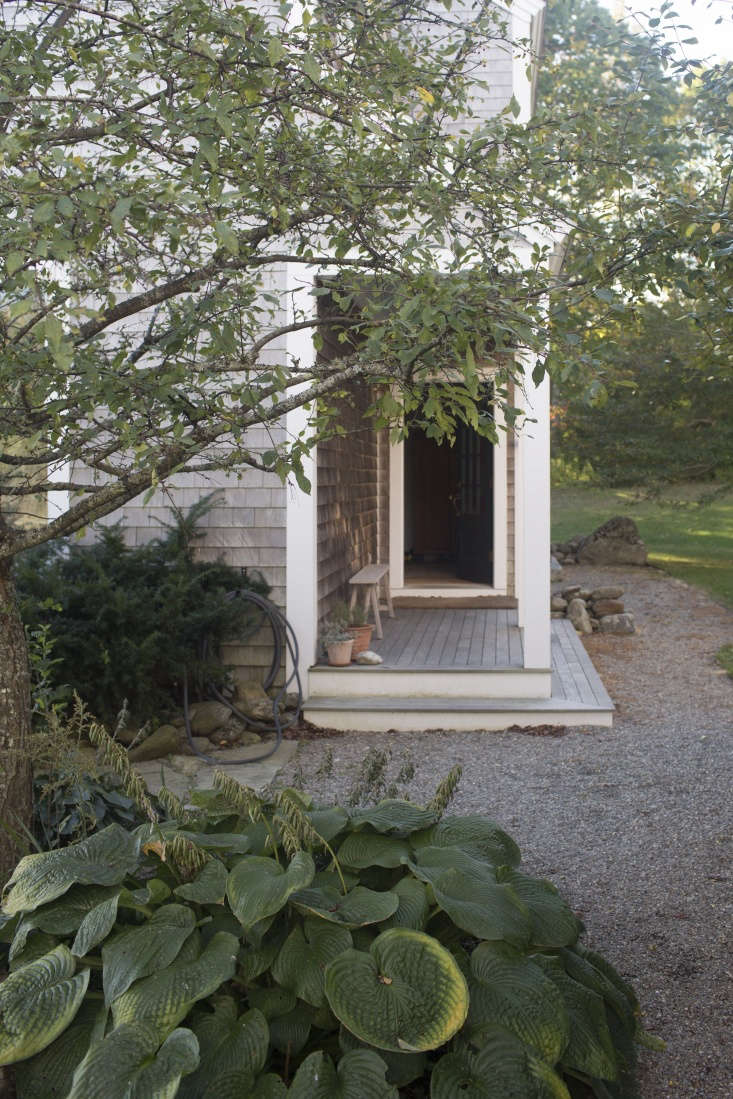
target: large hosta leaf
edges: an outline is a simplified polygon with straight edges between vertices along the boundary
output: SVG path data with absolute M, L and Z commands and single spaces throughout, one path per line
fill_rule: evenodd
M 10 974 L 0 986 L 0 1065 L 9 1064 L 32 1056 L 50 1045 L 71 1023 L 80 1007 L 89 982 L 89 969 L 75 975 L 75 961 L 69 950 L 62 944 L 39 959 Z
M 130 987 L 133 982 L 165 968 L 174 961 L 184 941 L 194 929 L 195 916 L 191 908 L 177 904 L 167 904 L 155 912 L 146 924 L 126 930 L 104 946 L 102 951 L 103 965 L 103 980 L 106 1004 L 110 1004 Z
M 388 1082 L 398 1087 L 403 1087 L 419 1078 L 423 1075 L 427 1061 L 427 1054 L 420 1052 L 399 1053 L 381 1049 L 377 1051 L 360 1040 L 342 1025 L 339 1034 L 339 1044 L 343 1053 L 356 1049 L 370 1049 L 378 1054 L 387 1066 L 387 1078 Z
M 298 891 L 291 898 L 293 904 L 300 910 L 314 914 L 328 921 L 341 924 L 345 927 L 353 929 L 382 921 L 390 916 L 398 909 L 399 897 L 393 892 L 377 892 L 357 885 L 344 895 L 334 887 L 315 887 Z
M 293 991 L 300 998 L 315 1007 L 321 1006 L 325 1000 L 324 985 L 324 972 L 327 965 L 338 955 L 352 946 L 352 937 L 347 929 L 314 917 L 304 919 L 302 927 L 296 926 L 288 937 L 272 967 L 272 975 L 279 984 Z
M 504 865 L 517 866 L 521 860 L 521 853 L 515 841 L 509 836 L 494 822 L 482 816 L 469 814 L 464 816 L 446 816 L 432 827 L 414 834 L 410 838 L 411 845 L 415 848 L 422 846 L 452 847 L 457 846 L 468 852 L 486 860 L 496 866 Z
M 234 975 L 238 942 L 235 937 L 225 932 L 219 932 L 211 940 L 198 959 L 191 961 L 178 961 L 164 970 L 137 982 L 115 1001 L 112 1008 L 115 1026 L 134 1022 L 147 1023 L 149 1032 L 163 1036 L 183 1019 L 195 1002 L 211 994 Z
M 349 816 L 345 809 L 336 806 L 323 808 L 317 808 L 309 811 L 307 815 L 319 836 L 329 843 L 344 830 L 349 821 Z
M 354 810 L 350 814 L 351 826 L 357 829 L 367 825 L 381 833 L 391 833 L 398 836 L 406 836 L 420 829 L 426 829 L 435 823 L 439 814 L 435 812 L 402 800 L 388 799 L 380 802 L 375 806 Z
M 581 925 L 554 885 L 547 881 L 528 876 L 518 871 L 503 867 L 497 874 L 497 880 L 510 885 L 529 911 L 532 930 L 531 942 L 535 948 L 555 948 L 572 945 L 577 940 L 581 930 Z
M 351 868 L 358 869 L 375 866 L 387 868 L 394 868 L 399 866 L 410 857 L 410 849 L 406 841 L 395 836 L 381 834 L 364 830 L 350 833 L 338 849 L 338 858 L 340 863 Z
M 309 1038 L 315 1010 L 312 1006 L 300 1000 L 290 1012 L 273 1018 L 270 1022 L 270 1042 L 273 1048 L 284 1054 L 297 1055 L 305 1046 Z
M 26 856 L 18 863 L 7 886 L 3 902 L 3 911 L 9 915 L 23 911 L 32 911 L 64 894 L 75 884 L 117 885 L 137 867 L 139 855 L 139 838 L 117 825 L 112 825 L 75 844 L 46 852 Z
M 446 847 L 423 846 L 417 850 L 414 861 L 409 861 L 410 868 L 417 877 L 431 884 L 439 879 L 443 872 L 450 869 L 459 870 L 467 876 L 474 878 L 479 882 L 496 883 L 496 869 L 488 860 L 457 847 Z
M 462 1050 L 446 1054 L 437 1063 L 432 1073 L 430 1093 L 431 1099 L 494 1099 L 570 1099 L 570 1095 L 560 1077 L 546 1064 L 537 1060 L 515 1035 L 496 1026 L 486 1035 L 484 1044 L 479 1051 Z
M 159 1039 L 152 1028 L 144 1023 L 131 1022 L 115 1028 L 104 1039 L 93 1045 L 75 1073 L 72 1087 L 66 1099 L 175 1099 L 182 1076 L 193 1071 L 198 1063 L 198 1043 L 192 1031 L 183 1028 L 174 1030 L 158 1049 Z
M 36 930 L 59 936 L 69 935 L 79 930 L 88 915 L 107 900 L 116 900 L 120 894 L 120 888 L 107 888 L 100 886 L 79 886 L 73 887 L 63 896 L 53 902 L 23 916 L 17 928 L 10 951 L 11 960 L 24 950 L 28 935 Z
M 432 885 L 436 901 L 456 925 L 479 939 L 494 940 L 503 940 L 515 946 L 524 947 L 530 942 L 531 928 L 528 912 L 509 885 L 481 881 L 458 870 L 447 870 Z
M 385 1064 L 377 1054 L 364 1050 L 354 1050 L 340 1058 L 337 1070 L 328 1056 L 320 1051 L 310 1054 L 302 1063 L 287 1094 L 289 1099 L 397 1099 L 397 1090 L 385 1081 Z
M 315 873 L 315 866 L 312 858 L 306 851 L 296 853 L 285 870 L 271 857 L 247 856 L 238 862 L 230 872 L 227 884 L 227 895 L 232 909 L 247 932 L 260 921 L 277 913 L 287 902 L 292 893 L 309 885 Z
M 468 992 L 466 982 L 452 955 L 433 938 L 420 932 L 403 929 L 391 929 L 376 937 L 368 953 L 353 950 L 342 953 L 327 967 L 325 981 L 326 995 L 334 1015 L 358 1038 L 376 1047 L 397 1051 L 422 1051 L 436 1048 L 450 1039 L 464 1023 L 468 1008 Z
M 98 1019 L 99 1005 L 86 999 L 72 1022 L 49 1046 L 29 1059 L 17 1063 L 14 1069 L 18 1099 L 65 1099 L 70 1089 L 75 1070 L 86 1054 L 97 1022 L 103 1027 L 102 1019 Z
M 418 930 L 424 930 L 430 910 L 430 905 L 428 899 L 428 892 L 424 884 L 411 877 L 404 877 L 393 886 L 390 892 L 397 895 L 399 902 L 397 910 L 385 923 L 387 928 L 392 926 Z
M 117 916 L 119 894 L 117 890 L 113 895 L 90 910 L 80 924 L 71 949 L 74 955 L 82 957 L 88 953 L 108 936 L 115 923 Z
M 482 1033 L 486 1027 L 501 1026 L 517 1035 L 524 1043 L 533 1047 L 551 1066 L 559 1060 L 569 1041 L 569 1024 L 562 997 L 556 985 L 546 977 L 543 971 L 522 953 L 504 943 L 482 942 L 471 954 L 471 975 L 469 980 L 470 1004 L 467 1026 L 474 1044 L 480 1045 Z
M 558 988 L 562 996 L 570 1023 L 570 1039 L 562 1058 L 562 1065 L 593 1077 L 613 1081 L 617 1079 L 618 1071 L 617 1059 L 608 1027 L 604 1003 L 600 996 L 568 976 L 560 961 L 556 958 L 539 954 L 534 956 L 535 961 Z
M 224 904 L 228 874 L 226 867 L 219 859 L 211 858 L 193 881 L 176 887 L 174 891 L 176 895 L 196 903 L 205 904 Z
M 219 1099 L 226 1099 L 230 1085 L 236 1085 L 239 1090 L 233 1093 L 237 1099 L 248 1091 L 242 1084 L 246 1076 L 250 1087 L 254 1080 L 263 1070 L 268 1052 L 269 1028 L 264 1016 L 259 1010 L 251 1010 L 237 1018 L 237 1005 L 233 999 L 226 997 L 217 1002 L 215 1012 L 199 1019 L 193 1028 L 199 1043 L 200 1059 L 198 1069 L 181 1082 L 177 1099 L 197 1099 L 210 1093 Z M 243 1080 L 235 1079 L 239 1075 Z

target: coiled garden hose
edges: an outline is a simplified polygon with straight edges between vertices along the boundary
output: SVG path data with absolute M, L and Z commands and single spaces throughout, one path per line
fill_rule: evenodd
M 282 611 L 271 601 L 259 594 L 250 590 L 238 589 L 227 593 L 226 597 L 230 599 L 241 599 L 254 605 L 270 627 L 272 635 L 273 657 L 263 685 L 265 692 L 271 687 L 282 665 L 283 654 L 286 650 L 292 659 L 293 671 L 273 699 L 273 722 L 269 723 L 254 719 L 245 714 L 223 695 L 213 683 L 207 683 L 207 689 L 214 699 L 226 705 L 240 721 L 258 731 L 275 732 L 276 737 L 274 746 L 258 756 L 231 760 L 216 759 L 201 752 L 195 746 L 191 727 L 189 707 L 188 674 L 184 668 L 183 687 L 183 710 L 186 734 L 189 746 L 194 755 L 208 763 L 220 766 L 239 766 L 262 761 L 275 753 L 282 742 L 283 730 L 289 728 L 300 719 L 303 696 L 302 685 L 298 668 L 299 648 L 294 630 Z M 280 703 L 294 681 L 297 685 L 298 700 L 294 715 L 285 724 L 280 719 Z

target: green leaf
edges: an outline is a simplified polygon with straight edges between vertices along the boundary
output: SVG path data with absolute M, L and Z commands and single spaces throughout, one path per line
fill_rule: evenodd
M 78 843 L 46 852 L 29 855 L 21 859 L 6 887 L 2 909 L 8 916 L 23 911 L 31 911 L 65 893 L 76 883 L 86 884 L 117 885 L 137 866 L 139 854 L 138 841 L 135 836 L 118 825 L 114 824 Z
M 389 799 L 380 802 L 375 806 L 352 811 L 350 817 L 352 826 L 357 829 L 369 824 L 375 831 L 382 833 L 392 833 L 399 836 L 406 836 L 418 830 L 427 828 L 437 820 L 438 813 L 401 800 Z
M 348 928 L 355 928 L 379 922 L 392 916 L 399 904 L 399 898 L 393 892 L 376 892 L 361 886 L 356 887 L 343 895 L 334 887 L 315 887 L 298 891 L 291 899 L 293 904 L 299 909 L 311 913 L 331 922 L 339 923 Z
M 299 1054 L 306 1044 L 310 1034 L 313 1016 L 315 1012 L 313 1008 L 299 1000 L 296 1005 L 290 1012 L 274 1017 L 270 1022 L 270 1042 L 272 1047 L 285 1055 L 289 1052 L 293 1055 Z
M 445 817 L 433 827 L 412 836 L 410 842 L 414 848 L 422 846 L 459 847 L 471 854 L 486 859 L 494 865 L 518 866 L 521 860 L 521 853 L 516 843 L 493 821 L 480 815 L 468 814 L 464 816 L 451 816 Z
M 493 1027 L 487 1035 L 483 1045 L 476 1053 L 466 1050 L 446 1054 L 437 1062 L 431 1077 L 430 1099 L 496 1099 L 503 1097 L 521 1099 L 570 1099 L 570 1095 L 561 1079 L 546 1065 L 540 1064 L 514 1035 L 500 1027 Z
M 175 1099 L 181 1076 L 193 1071 L 198 1063 L 198 1042 L 190 1030 L 180 1028 L 172 1031 L 158 1050 L 159 1040 L 156 1032 L 142 1022 L 131 1022 L 115 1028 L 99 1042 L 93 1045 L 75 1073 L 72 1087 L 66 1099 Z
M 226 887 L 228 875 L 227 869 L 219 859 L 212 858 L 206 864 L 201 871 L 193 881 L 175 888 L 174 893 L 184 899 L 202 904 L 223 904 L 226 897 Z
M 85 969 L 74 976 L 75 962 L 69 950 L 62 945 L 8 976 L 0 986 L 0 1066 L 31 1057 L 51 1044 L 71 1023 L 80 1007 L 89 982 L 89 970 Z
M 528 910 L 532 929 L 531 938 L 533 947 L 562 947 L 571 945 L 576 942 L 581 930 L 581 925 L 554 885 L 547 881 L 525 875 L 519 871 L 502 868 L 497 872 L 497 881 L 509 884 Z
M 222 221 L 215 222 L 215 229 L 218 241 L 234 256 L 239 255 L 239 240 L 238 236 L 229 223 Z
M 10 959 L 15 959 L 24 948 L 28 936 L 32 931 L 37 930 L 61 936 L 77 932 L 89 913 L 109 899 L 120 895 L 120 890 L 96 886 L 74 886 L 65 895 L 53 902 L 23 916 L 17 928 L 10 950 Z
M 126 930 L 104 946 L 102 953 L 105 1002 L 109 1005 L 120 996 L 136 981 L 165 968 L 174 961 L 182 945 L 194 929 L 195 919 L 193 911 L 184 905 L 167 904 L 155 912 L 144 925 Z
M 305 851 L 296 853 L 285 871 L 272 857 L 247 856 L 235 864 L 229 875 L 227 883 L 227 896 L 233 912 L 244 928 L 249 930 L 262 919 L 275 914 L 285 905 L 292 893 L 309 885 L 315 873 L 315 868 L 312 857 Z
M 432 883 L 436 901 L 441 909 L 446 912 L 457 926 L 480 939 L 502 940 L 519 947 L 527 946 L 531 937 L 531 926 L 528 912 L 510 886 L 479 881 L 474 877 L 457 870 L 448 870 Z
M 425 884 L 408 876 L 401 879 L 389 890 L 399 898 L 399 904 L 397 910 L 384 922 L 385 928 L 394 927 L 402 927 L 415 930 L 424 930 L 430 911 L 428 893 Z
M 467 1025 L 473 1044 L 482 1045 L 481 1036 L 487 1026 L 499 1025 L 515 1034 L 549 1063 L 554 1064 L 559 1060 L 569 1041 L 569 1023 L 561 994 L 555 984 L 545 976 L 543 971 L 522 953 L 503 943 L 481 942 L 471 955 L 471 975 L 469 979 L 470 1003 Z
M 320 1051 L 312 1053 L 303 1061 L 288 1091 L 288 1099 L 398 1099 L 397 1089 L 386 1083 L 385 1076 L 386 1066 L 377 1054 L 364 1050 L 353 1050 L 340 1059 L 337 1070 L 328 1056 Z
M 134 199 L 131 197 L 123 197 L 117 201 L 111 212 L 110 219 L 112 227 L 115 231 L 119 231 L 124 221 L 127 217 L 131 209 Z
M 5 258 L 5 264 L 7 275 L 11 276 L 19 270 L 27 260 L 24 254 L 16 251 L 10 251 Z
M 308 811 L 307 815 L 317 833 L 325 840 L 330 843 L 337 835 L 345 829 L 349 821 L 349 814 L 338 805 L 324 809 L 316 809 Z
M 71 948 L 73 954 L 79 957 L 86 955 L 108 936 L 116 921 L 119 898 L 119 892 L 115 892 L 112 896 L 103 901 L 88 912 L 81 923 Z
M 432 1050 L 448 1041 L 463 1025 L 468 1011 L 468 991 L 465 979 L 452 955 L 432 937 L 420 932 L 403 929 L 391 929 L 376 937 L 368 953 L 352 950 L 340 954 L 326 969 L 325 988 L 329 1004 L 336 1017 L 357 1037 L 373 1046 L 398 1052 Z
M 139 981 L 114 1001 L 112 1012 L 116 1026 L 136 1022 L 148 1024 L 148 1030 L 162 1036 L 182 1020 L 195 1002 L 215 992 L 224 981 L 231 979 L 235 971 L 238 940 L 227 932 L 218 932 L 197 959 L 193 961 L 178 961 L 158 973 Z
M 87 1053 L 94 1029 L 96 1008 L 87 1001 L 80 1009 L 72 1024 L 41 1052 L 26 1060 L 19 1062 L 14 1068 L 18 1099 L 65 1099 L 71 1087 L 74 1072 Z
M 214 1012 L 199 1019 L 193 1028 L 199 1044 L 200 1062 L 196 1071 L 181 1083 L 178 1099 L 197 1099 L 209 1093 L 222 1099 L 226 1096 L 228 1084 L 234 1074 L 245 1074 L 252 1081 L 264 1068 L 268 1054 L 269 1030 L 265 1017 L 259 1010 L 253 1009 L 237 1017 L 237 1009 L 235 1001 L 227 997 L 217 1004 Z M 241 1095 L 245 1089 L 241 1088 L 237 1095 Z
M 352 938 L 349 930 L 312 917 L 304 919 L 302 927 L 293 928 L 272 967 L 272 975 L 279 984 L 293 991 L 299 998 L 316 1007 L 320 1007 L 325 1000 L 324 985 L 324 972 L 327 965 L 342 952 L 352 947 Z
M 268 57 L 271 65 L 274 66 L 285 57 L 286 52 L 279 38 L 275 37 L 271 37 L 268 43 Z
M 338 859 L 341 864 L 357 870 L 372 866 L 396 868 L 410 856 L 410 848 L 405 841 L 393 836 L 362 831 L 350 833 L 338 849 Z
M 604 1004 L 600 996 L 569 977 L 558 959 L 537 953 L 533 959 L 558 988 L 562 996 L 570 1023 L 570 1039 L 561 1061 L 563 1066 L 604 1080 L 613 1081 L 617 1079 L 618 1071 L 617 1059 L 609 1031 Z

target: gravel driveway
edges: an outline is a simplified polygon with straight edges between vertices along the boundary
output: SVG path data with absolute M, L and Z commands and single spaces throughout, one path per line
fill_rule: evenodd
M 733 908 L 731 867 L 733 682 L 718 669 L 713 656 L 722 643 L 733 642 L 733 614 L 697 590 L 651 569 L 573 567 L 565 570 L 565 584 L 622 585 L 627 609 L 635 614 L 638 632 L 630 637 L 593 636 L 586 645 L 618 709 L 613 729 L 573 728 L 561 737 L 533 736 L 518 732 L 481 733 L 351 734 L 304 742 L 283 778 L 289 782 L 299 770 L 307 789 L 320 798 L 342 799 L 353 786 L 369 746 L 391 753 L 387 776 L 415 801 L 426 800 L 452 764 L 461 763 L 465 771 L 452 809 L 490 814 L 519 841 L 527 870 L 553 879 L 586 923 L 588 944 L 606 955 L 636 988 L 643 1006 L 645 1027 L 666 1041 L 667 1052 L 642 1054 L 643 1099 L 729 1099 L 733 1095 L 732 990 L 733 964 L 730 949 Z

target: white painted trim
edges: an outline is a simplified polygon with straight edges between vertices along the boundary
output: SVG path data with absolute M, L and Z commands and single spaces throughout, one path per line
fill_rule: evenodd
M 533 422 L 524 424 L 518 438 L 519 471 L 516 480 L 520 498 L 516 514 L 517 530 L 518 621 L 523 630 L 525 668 L 541 668 L 549 665 L 551 648 L 550 603 L 550 489 L 549 380 L 546 376 L 538 387 L 532 382 L 531 371 L 535 360 L 525 355 L 523 366 L 525 375 L 524 390 L 517 402 Z
M 609 712 L 543 709 L 529 710 L 448 711 L 422 710 L 398 711 L 370 711 L 351 709 L 319 709 L 316 700 L 304 707 L 304 718 L 314 725 L 338 730 L 369 733 L 386 732 L 428 732 L 436 729 L 450 731 L 488 732 L 505 730 L 512 726 L 526 728 L 544 724 L 572 727 L 589 726 L 612 727 L 613 715 Z
M 433 587 L 405 586 L 399 589 L 391 589 L 392 598 L 403 597 L 435 598 L 437 600 L 448 600 L 452 598 L 465 598 L 491 596 L 502 596 L 506 593 L 493 587 L 477 584 L 464 587 L 457 585 L 451 586 L 437 586 Z
M 307 493 L 300 489 L 292 478 L 287 481 L 286 496 L 286 615 L 295 633 L 299 648 L 299 672 L 305 684 L 308 668 L 317 657 L 317 631 L 318 625 L 317 602 L 318 584 L 317 539 L 317 463 L 315 449 L 304 461 L 304 471 L 311 484 L 311 492 Z M 289 362 L 298 359 L 301 367 L 307 368 L 315 362 L 315 349 L 310 331 L 307 329 L 286 334 L 286 354 Z M 289 438 L 308 431 L 311 413 L 304 408 L 298 408 L 286 413 L 285 427 Z M 292 313 L 296 306 L 293 298 L 300 296 L 297 306 L 304 308 L 303 300 L 310 290 L 306 272 L 299 268 L 296 276 L 288 280 L 287 285 L 302 287 L 288 298 L 288 312 Z M 289 678 L 294 669 L 291 654 L 286 652 L 286 674 Z
M 502 408 L 498 404 L 495 408 L 495 424 L 497 428 L 498 440 L 494 447 L 493 494 L 493 590 L 496 594 L 507 594 L 508 574 L 507 534 L 508 530 L 508 452 L 509 436 L 503 428 L 505 422 Z
M 367 695 L 371 697 L 418 698 L 550 699 L 553 679 L 549 669 L 528 671 L 522 668 L 480 669 L 459 671 L 454 668 L 424 669 L 384 669 L 366 666 L 362 667 L 331 668 L 325 665 L 310 668 L 308 675 L 308 699 L 315 705 L 318 697 L 351 698 Z
M 391 591 L 403 589 L 404 583 L 404 442 L 399 442 L 389 446 L 389 581 Z

